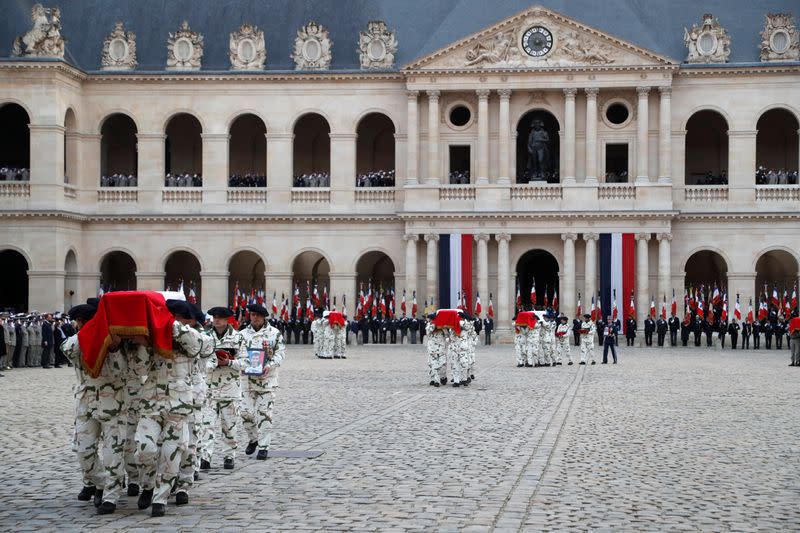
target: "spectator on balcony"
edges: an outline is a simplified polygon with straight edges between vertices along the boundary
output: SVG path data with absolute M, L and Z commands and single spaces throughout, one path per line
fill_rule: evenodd
M 356 187 L 395 187 L 395 170 L 377 170 L 359 175 L 356 179 Z
M 470 172 L 467 170 L 463 171 L 451 171 L 449 175 L 449 183 L 456 185 L 465 185 L 470 184 Z
M 134 187 L 138 185 L 138 181 L 137 177 L 131 174 L 124 174 L 116 173 L 109 176 L 105 175 L 101 176 L 101 187 Z
M 243 175 L 235 174 L 230 176 L 228 183 L 229 187 L 266 187 L 266 176 L 252 173 L 247 173 Z
M 518 179 L 518 183 L 532 183 L 536 182 L 555 183 L 559 183 L 559 174 L 557 170 L 546 172 L 534 172 L 529 170 L 525 170 L 521 178 Z
M 308 174 L 304 174 L 294 177 L 293 183 L 293 187 L 330 187 L 330 172 L 316 172 Z
M 605 176 L 605 183 L 628 183 L 628 171 L 623 171 L 619 173 L 613 172 L 607 172 Z
M 202 176 L 197 174 L 188 174 L 190 173 L 176 174 L 168 173 L 165 178 L 165 187 L 202 187 Z
M 30 181 L 30 170 L 27 168 L 22 168 L 14 167 L 4 166 L 0 168 L 0 180 L 5 181 Z

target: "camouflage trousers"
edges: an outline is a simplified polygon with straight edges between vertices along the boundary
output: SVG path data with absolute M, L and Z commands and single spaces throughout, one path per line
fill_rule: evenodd
M 522 365 L 526 364 L 527 360 L 526 353 L 527 337 L 524 332 L 520 332 L 515 334 L 514 341 L 514 345 L 517 365 Z
M 124 466 L 127 476 L 127 483 L 139 483 L 140 465 L 136 458 L 136 445 L 135 436 L 140 417 L 140 412 L 137 407 L 129 406 L 125 417 Z
M 590 356 L 591 361 L 595 361 L 594 348 L 593 336 L 587 336 L 582 336 L 580 340 L 580 362 L 587 363 L 587 356 Z
M 136 432 L 136 440 L 137 448 L 136 457 L 141 466 L 140 481 L 143 489 L 154 489 L 153 502 L 166 505 L 172 486 L 177 480 L 180 473 L 182 454 L 187 450 L 189 442 L 189 425 L 187 421 L 187 415 L 178 415 L 166 411 L 143 414 L 139 422 Z
M 188 441 L 186 447 L 180 451 L 180 456 L 179 473 L 177 481 L 177 491 L 187 491 L 192 485 L 194 481 L 194 474 L 199 468 L 198 441 L 199 441 L 201 418 L 202 414 L 198 405 L 197 411 L 186 418 L 187 432 Z
M 258 391 L 246 390 L 243 395 L 243 401 L 241 417 L 250 442 L 257 441 L 259 450 L 267 450 L 271 442 L 271 431 L 273 419 L 274 390 Z
M 88 486 L 93 486 L 103 490 L 103 500 L 115 504 L 124 485 L 124 478 L 125 472 L 123 464 L 124 444 L 124 417 L 110 417 L 99 409 L 90 407 L 81 401 L 77 408 L 76 429 L 77 456 L 83 475 L 83 485 Z M 102 443 L 102 458 L 100 447 Z
M 433 351 L 429 346 L 428 353 L 428 362 L 429 376 L 431 381 L 438 381 L 445 377 L 447 372 L 447 357 L 445 349 L 443 345 L 438 345 L 438 343 Z
M 448 348 L 447 358 L 452 374 L 452 381 L 455 383 L 460 383 L 468 377 L 466 374 L 466 356 L 460 342 L 452 342 Z
M 197 449 L 199 460 L 211 461 L 211 457 L 215 439 L 213 429 L 216 414 L 213 407 L 211 398 L 207 398 L 201 409 L 200 418 L 200 425 L 198 439 Z
M 554 343 L 550 340 L 545 340 L 541 342 L 541 349 L 539 359 L 539 365 L 548 365 L 555 362 L 554 353 Z
M 346 331 L 342 328 L 334 331 L 332 350 L 333 357 L 337 358 L 345 356 L 346 336 Z
M 572 357 L 570 349 L 570 336 L 567 334 L 557 339 L 556 344 L 556 362 L 561 364 L 562 359 L 566 358 L 568 362 L 572 362 Z
M 210 461 L 214 451 L 214 443 L 219 440 L 221 447 L 221 455 L 225 458 L 235 459 L 235 456 L 238 445 L 236 438 L 236 430 L 240 415 L 239 401 L 232 399 L 209 399 L 209 431 L 211 440 L 207 451 L 208 453 L 206 460 Z M 219 420 L 220 432 L 220 437 L 218 440 L 214 431 L 217 419 Z

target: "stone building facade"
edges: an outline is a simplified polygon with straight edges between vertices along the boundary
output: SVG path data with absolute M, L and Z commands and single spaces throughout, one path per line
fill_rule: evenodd
M 196 23 L 163 27 L 162 67 L 142 67 L 142 59 L 130 56 L 146 46 L 134 27 L 109 25 L 107 43 L 93 65 L 78 65 L 69 57 L 70 41 L 87 38 L 67 26 L 67 8 L 24 29 L 20 47 L 0 62 L 0 120 L 3 130 L 0 167 L 29 168 L 29 179 L 0 179 L 0 255 L 5 280 L 0 305 L 41 310 L 62 309 L 97 293 L 98 288 L 160 290 L 181 280 L 196 287 L 202 306 L 230 303 L 232 287 L 263 289 L 270 300 L 311 279 L 354 302 L 359 283 L 369 280 L 417 294 L 419 302 L 436 296 L 439 234 L 474 234 L 474 286 L 485 300 L 491 292 L 499 325 L 510 324 L 517 278 L 522 286 L 530 276 L 558 291 L 562 311 L 573 315 L 579 292 L 585 309 L 598 288 L 597 240 L 600 233 L 635 233 L 637 310 L 642 319 L 651 299 L 682 297 L 686 285 L 717 282 L 745 304 L 758 298 L 762 282 L 790 287 L 797 281 L 800 250 L 800 187 L 797 183 L 800 72 L 792 17 L 740 20 L 736 31 L 727 31 L 716 18 L 696 17 L 680 56 L 673 49 L 684 45 L 680 31 L 664 38 L 674 46 L 666 54 L 592 25 L 587 21 L 538 4 L 521 10 L 423 53 L 404 53 L 403 28 L 389 19 L 348 37 L 321 24 L 304 24 L 295 35 L 259 34 L 259 27 L 231 25 L 228 34 L 201 35 Z M 530 175 L 526 141 L 535 118 L 549 131 L 549 175 Z M 769 53 L 729 56 L 744 36 L 763 30 Z M 292 41 L 294 68 L 272 68 L 271 40 Z M 357 187 L 357 175 L 393 170 L 394 186 Z M 229 44 L 231 64 L 206 65 L 213 40 Z M 67 57 L 34 33 L 37 23 L 52 40 L 54 24 L 67 39 Z M 266 175 L 266 186 L 231 187 L 231 175 Z M 202 177 L 202 186 L 176 186 L 165 180 L 168 173 Z M 297 186 L 297 175 L 329 175 L 327 186 Z M 357 47 L 353 68 L 336 63 L 337 51 Z M 111 187 L 100 177 L 116 174 L 136 177 Z

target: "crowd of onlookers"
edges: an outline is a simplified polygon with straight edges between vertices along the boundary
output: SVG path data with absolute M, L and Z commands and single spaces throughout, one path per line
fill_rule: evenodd
M 558 171 L 540 172 L 535 172 L 527 170 L 522 173 L 522 176 L 518 176 L 517 183 L 523 184 L 535 182 L 555 183 L 559 183 L 560 180 Z
M 314 172 L 312 173 L 302 174 L 294 177 L 293 182 L 293 187 L 330 187 L 330 172 Z
M 465 185 L 470 184 L 470 172 L 467 170 L 463 171 L 450 171 L 449 176 L 449 183 L 452 185 Z
M 709 171 L 704 174 L 691 174 L 691 180 L 694 183 L 688 182 L 688 184 L 695 185 L 728 185 L 728 177 L 726 171 L 723 170 L 720 174 L 715 174 Z
M 16 167 L 4 166 L 0 168 L 0 181 L 30 181 L 30 168 L 22 168 Z
M 768 169 L 762 165 L 757 168 L 755 177 L 757 185 L 785 185 L 787 184 L 794 185 L 798 184 L 798 171 L 788 171 L 784 168 L 778 169 Z
M 234 174 L 229 176 L 228 185 L 230 187 L 266 187 L 267 183 L 267 179 L 265 175 L 247 173 L 245 174 Z
M 136 187 L 138 184 L 138 180 L 136 176 L 131 174 L 116 173 L 109 176 L 103 175 L 100 183 L 101 187 Z
M 356 187 L 395 187 L 395 169 L 391 170 L 377 170 L 358 175 L 356 179 Z
M 627 171 L 623 171 L 618 173 L 616 172 L 607 172 L 605 175 L 605 183 L 627 183 L 629 176 Z
M 165 187 L 202 187 L 203 183 L 201 175 L 188 173 L 176 174 L 168 173 L 165 178 Z
M 35 312 L 28 314 L 0 313 L 0 370 L 10 370 L 14 368 L 31 367 L 58 368 L 64 365 L 72 366 L 61 351 L 61 344 L 75 332 L 69 317 L 60 313 L 48 314 L 41 314 Z

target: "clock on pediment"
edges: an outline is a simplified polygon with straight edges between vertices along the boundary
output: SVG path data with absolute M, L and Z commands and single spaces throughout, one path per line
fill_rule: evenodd
M 521 45 L 523 50 L 530 56 L 536 58 L 544 57 L 552 50 L 553 44 L 553 35 L 545 26 L 536 25 L 527 29 L 522 35 Z

